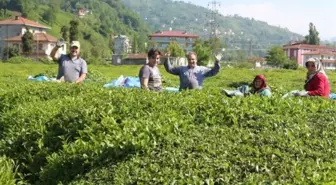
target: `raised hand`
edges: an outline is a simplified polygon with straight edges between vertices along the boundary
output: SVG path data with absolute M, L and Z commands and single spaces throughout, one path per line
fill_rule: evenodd
M 221 53 L 217 53 L 216 55 L 215 53 L 215 58 L 218 63 L 221 59 L 222 57 L 222 54 Z
M 63 38 L 59 38 L 61 39 L 58 39 L 56 43 L 56 47 L 61 48 L 64 44 L 65 46 L 65 40 Z

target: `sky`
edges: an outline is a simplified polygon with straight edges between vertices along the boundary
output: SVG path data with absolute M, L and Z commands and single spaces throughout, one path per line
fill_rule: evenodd
M 255 18 L 253 19 L 264 21 L 271 25 L 279 26 L 284 28 L 288 28 L 290 31 L 304 35 L 308 35 L 309 23 L 312 22 L 320 33 L 320 37 L 322 40 L 329 39 L 336 37 L 336 0 L 318 0 L 320 1 L 312 0 L 217 0 L 221 5 L 217 7 L 219 12 L 224 15 L 232 15 L 237 14 L 244 17 Z M 206 7 L 208 7 L 208 3 L 214 0 L 183 0 L 183 1 Z

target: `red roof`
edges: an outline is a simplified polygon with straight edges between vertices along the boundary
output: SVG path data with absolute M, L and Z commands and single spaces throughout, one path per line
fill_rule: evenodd
M 153 34 L 149 36 L 153 37 L 187 37 L 196 38 L 200 37 L 196 35 L 185 31 L 160 31 Z
M 56 38 L 52 36 L 45 33 L 35 33 L 34 36 L 34 41 L 45 42 L 56 42 L 57 40 Z M 13 37 L 6 39 L 9 41 L 19 41 L 21 42 L 22 35 L 20 35 L 18 36 Z
M 146 53 L 142 53 L 140 54 L 128 54 L 128 56 L 124 59 L 147 59 L 147 54 Z
M 298 49 L 334 49 L 327 46 L 321 45 L 314 45 L 299 43 L 294 43 L 296 44 L 291 44 L 285 45 L 284 44 L 283 49 L 291 49 L 289 48 Z
M 332 56 L 336 55 L 336 51 L 324 51 L 318 50 L 316 51 L 312 51 L 303 53 L 302 55 L 328 55 Z
M 22 25 L 34 27 L 41 28 L 49 29 L 51 28 L 44 25 L 38 23 L 31 20 L 26 19 L 22 17 L 16 16 L 16 17 L 9 19 L 0 21 L 0 25 Z

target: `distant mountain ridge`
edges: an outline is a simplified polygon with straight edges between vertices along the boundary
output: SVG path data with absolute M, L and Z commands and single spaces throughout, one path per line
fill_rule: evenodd
M 132 0 L 121 0 L 125 5 L 137 13 L 145 21 L 152 31 L 163 30 L 185 30 L 197 34 L 203 38 L 207 38 L 209 34 L 209 21 L 211 17 L 211 11 L 206 8 L 193 4 L 180 1 L 164 0 L 140 0 L 136 1 Z M 248 50 L 252 45 L 255 55 L 264 55 L 267 48 L 274 45 L 282 45 L 294 40 L 299 40 L 304 39 L 302 35 L 292 32 L 287 29 L 269 25 L 268 23 L 249 18 L 245 18 L 238 15 L 231 16 L 218 16 L 217 20 L 219 37 L 225 42 L 228 48 L 236 48 L 244 50 Z

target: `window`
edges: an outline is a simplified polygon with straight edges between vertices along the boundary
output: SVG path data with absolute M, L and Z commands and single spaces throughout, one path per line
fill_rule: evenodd
M 294 57 L 297 57 L 297 51 L 295 49 L 294 51 L 293 54 L 294 52 Z
M 38 48 L 41 52 L 43 49 L 43 44 L 39 44 L 39 48 Z

